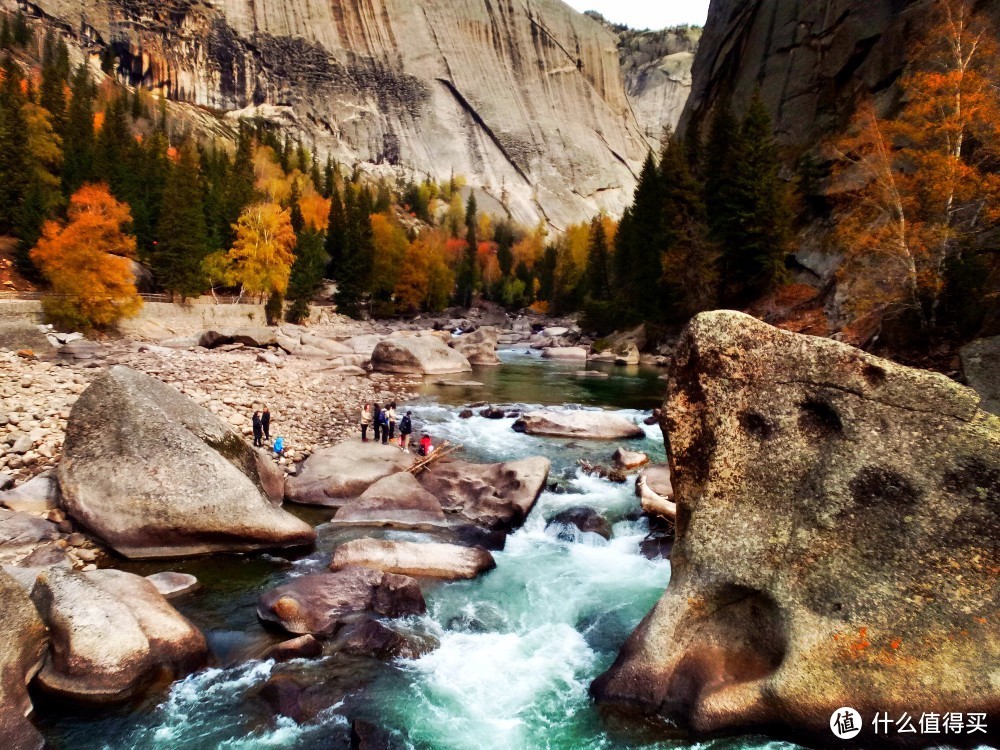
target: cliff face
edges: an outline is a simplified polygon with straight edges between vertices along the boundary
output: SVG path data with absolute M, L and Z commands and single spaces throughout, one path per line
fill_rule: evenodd
M 136 84 L 165 91 L 173 98 L 206 107 L 282 119 L 318 149 L 348 163 L 369 162 L 442 178 L 460 172 L 493 197 L 506 193 L 511 214 L 525 222 L 544 219 L 557 228 L 603 209 L 617 214 L 629 200 L 646 146 L 622 84 L 616 37 L 600 25 L 555 0 L 34 0 L 30 7 L 60 21 L 86 41 L 114 47 L 121 64 L 120 74 Z
M 694 65 L 692 91 L 681 120 L 681 127 L 702 125 L 715 104 L 731 96 L 736 109 L 744 105 L 758 86 L 775 119 L 779 139 L 789 145 L 811 145 L 820 137 L 843 125 L 860 97 L 869 92 L 882 99 L 883 106 L 890 106 L 895 93 L 893 85 L 905 66 L 909 40 L 914 38 L 929 0 L 712 0 L 706 26 Z

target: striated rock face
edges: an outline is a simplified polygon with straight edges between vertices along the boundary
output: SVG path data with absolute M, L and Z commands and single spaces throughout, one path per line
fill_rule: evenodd
M 646 147 L 622 85 L 616 37 L 601 25 L 556 0 L 509 3 L 490 0 L 346 0 L 342 3 L 292 0 L 35 0 L 34 5 L 99 44 L 111 44 L 120 59 L 120 73 L 132 82 L 170 93 L 170 97 L 221 110 L 260 113 L 293 126 L 324 155 L 328 150 L 344 163 L 368 162 L 446 178 L 453 172 L 468 175 L 472 184 L 505 203 L 516 218 L 529 223 L 542 217 L 558 228 L 604 209 L 617 214 L 629 200 Z
M 781 331 L 739 313 L 723 311 L 698 315 L 678 343 L 664 413 L 678 511 L 671 580 L 665 595 L 629 638 L 612 668 L 593 684 L 597 698 L 676 718 L 700 733 L 776 729 L 828 738 L 831 712 L 845 705 L 861 711 L 866 726 L 857 741 L 874 746 L 871 721 L 875 712 L 986 712 L 994 723 L 1000 716 L 1000 618 L 1000 418 L 980 410 L 978 394 L 941 375 L 907 368 L 866 354 L 838 342 Z
M 909 41 L 914 38 L 928 4 L 922 0 L 834 0 L 827 2 L 713 0 L 694 66 L 692 90 L 680 126 L 703 124 L 712 107 L 732 95 L 735 108 L 743 107 L 758 86 L 775 119 L 778 137 L 788 144 L 807 145 L 845 123 L 859 98 L 866 93 L 893 96 L 892 88 L 906 61 Z

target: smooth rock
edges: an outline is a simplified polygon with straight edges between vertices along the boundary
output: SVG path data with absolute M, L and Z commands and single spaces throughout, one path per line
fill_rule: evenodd
M 103 570 L 80 574 L 53 567 L 38 577 L 31 596 L 49 629 L 52 645 L 50 656 L 36 679 L 40 687 L 58 697 L 87 702 L 116 702 L 134 698 L 162 671 L 178 676 L 203 666 L 207 656 L 207 645 L 201 633 L 168 603 L 150 582 L 139 576 L 115 570 Z
M 145 576 L 146 580 L 150 581 L 161 595 L 168 599 L 184 595 L 198 590 L 201 586 L 197 578 L 189 574 L 167 571 Z
M 471 371 L 472 368 L 468 360 L 457 351 L 449 347 L 438 338 L 430 336 L 417 336 L 406 338 L 390 338 L 379 343 L 372 352 L 371 359 L 373 368 L 380 372 L 429 375 L 458 373 Z
M 41 666 L 46 651 L 47 641 L 46 628 L 28 594 L 17 581 L 5 572 L 0 571 L 0 747 L 11 750 L 40 750 L 46 745 L 42 736 L 27 718 L 32 713 L 32 705 L 27 689 L 28 684 Z
M 1000 685 L 995 677 L 1000 651 L 1000 418 L 979 409 L 979 395 L 942 375 L 904 367 L 831 340 L 782 331 L 740 313 L 721 311 L 697 315 L 680 339 L 671 369 L 664 413 L 678 512 L 670 582 L 666 593 L 627 640 L 613 666 L 593 684 L 597 699 L 673 718 L 699 734 L 762 731 L 829 739 L 832 713 L 864 696 L 864 704 L 892 716 L 969 711 L 1000 715 Z
M 59 500 L 59 489 L 55 475 L 50 472 L 45 472 L 14 488 L 0 493 L 0 504 L 14 510 L 32 513 L 43 513 L 50 509 L 55 508 Z
M 276 624 L 288 632 L 298 635 L 309 634 L 319 637 L 331 637 L 345 623 L 361 614 L 368 613 L 389 617 L 422 614 L 426 608 L 420 588 L 412 578 L 383 572 L 360 566 L 349 566 L 338 571 L 300 576 L 262 595 L 257 610 L 258 615 L 264 622 Z
M 263 655 L 263 659 L 272 659 L 278 662 L 289 661 L 293 659 L 314 658 L 318 657 L 322 654 L 323 648 L 322 643 L 309 633 L 301 636 L 284 641 L 272 647 Z
M 557 513 L 546 525 L 546 530 L 552 528 L 558 531 L 560 526 L 572 526 L 582 533 L 594 533 L 610 541 L 612 530 L 611 524 L 592 507 L 572 507 Z M 565 541 L 576 541 L 572 537 Z
M 436 497 L 425 490 L 413 475 L 405 470 L 382 478 L 367 488 L 361 496 L 342 505 L 331 522 L 336 525 L 354 525 L 403 529 L 425 529 L 445 526 L 447 522 L 440 503 Z
M 512 427 L 517 431 L 533 435 L 601 440 L 635 439 L 645 437 L 645 431 L 638 425 L 626 418 L 616 414 L 600 411 L 570 410 L 562 411 L 548 410 L 525 413 Z
M 288 478 L 285 489 L 286 497 L 289 501 L 303 504 L 339 507 L 347 500 L 357 498 L 379 479 L 405 470 L 414 464 L 414 455 L 400 451 L 398 447 L 374 442 L 363 443 L 358 437 L 316 451 L 303 463 L 298 475 Z
M 612 456 L 612 462 L 614 466 L 622 470 L 629 471 L 639 468 L 649 463 L 649 458 L 644 452 L 632 451 L 619 447 Z
M 568 360 L 576 360 L 583 361 L 587 359 L 588 355 L 588 349 L 581 347 L 554 347 L 550 346 L 542 350 L 542 357 L 547 359 Z
M 424 543 L 365 538 L 350 541 L 337 547 L 330 569 L 336 570 L 351 565 L 361 565 L 383 571 L 411 576 L 455 580 L 474 578 L 496 567 L 495 559 L 487 550 L 480 547 L 468 547 L 443 543 Z
M 465 334 L 452 340 L 449 345 L 465 357 L 473 366 L 497 366 L 501 363 L 496 353 L 496 349 L 498 341 L 498 333 L 496 329 L 489 327 L 480 327 L 474 332 Z
M 166 384 L 125 367 L 115 366 L 101 373 L 75 403 L 68 422 L 63 457 L 57 469 L 63 505 L 70 515 L 124 556 L 135 558 L 185 556 L 223 551 L 241 551 L 311 545 L 316 540 L 313 528 L 279 508 L 285 476 L 265 454 L 254 450 L 225 423 Z

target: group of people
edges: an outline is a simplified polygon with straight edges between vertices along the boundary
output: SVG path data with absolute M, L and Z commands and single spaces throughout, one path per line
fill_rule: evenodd
M 263 447 L 265 442 L 271 442 L 270 434 L 271 416 L 268 406 L 264 405 L 263 411 L 254 411 L 252 419 L 254 443 L 254 447 Z M 284 451 L 284 439 L 280 436 L 275 439 L 272 447 L 276 455 L 281 456 Z
M 413 432 L 412 412 L 408 410 L 402 418 L 398 420 L 397 405 L 394 401 L 383 407 L 376 403 L 364 403 L 361 408 L 360 419 L 361 438 L 363 442 L 369 442 L 368 431 L 372 428 L 374 442 L 380 442 L 384 445 L 391 443 L 397 444 L 401 451 L 409 452 L 410 437 Z M 428 455 L 433 450 L 429 436 L 424 434 L 420 443 L 420 455 Z

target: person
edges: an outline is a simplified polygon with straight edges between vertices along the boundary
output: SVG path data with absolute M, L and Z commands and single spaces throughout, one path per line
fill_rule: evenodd
M 387 444 L 390 432 L 389 414 L 390 410 L 388 406 L 380 412 L 381 426 L 381 442 L 384 446 Z
M 434 450 L 430 436 L 426 433 L 424 433 L 420 442 L 420 455 L 425 457 L 430 455 Z
M 262 447 L 262 433 L 263 435 L 261 415 L 259 411 L 254 411 L 252 419 L 254 442 L 254 447 Z
M 400 449 L 409 454 L 409 439 L 412 432 L 412 412 L 407 411 L 399 425 L 399 445 Z
M 261 424 L 265 441 L 270 441 L 270 436 L 269 431 L 271 419 L 271 415 L 268 407 L 265 404 L 261 417 Z
M 386 412 L 388 428 L 388 441 L 395 441 L 395 434 L 397 418 L 397 414 L 396 410 L 397 406 L 396 402 L 391 402 Z
M 374 442 L 378 443 L 380 441 L 382 417 L 382 410 L 376 402 L 373 406 L 373 418 Z
M 279 457 L 283 455 L 284 451 L 284 441 L 283 437 L 279 436 L 274 441 L 273 449 L 276 456 Z
M 368 442 L 367 433 L 368 429 L 372 422 L 372 412 L 371 405 L 367 403 L 364 403 L 361 410 L 360 423 L 362 439 L 363 442 Z

